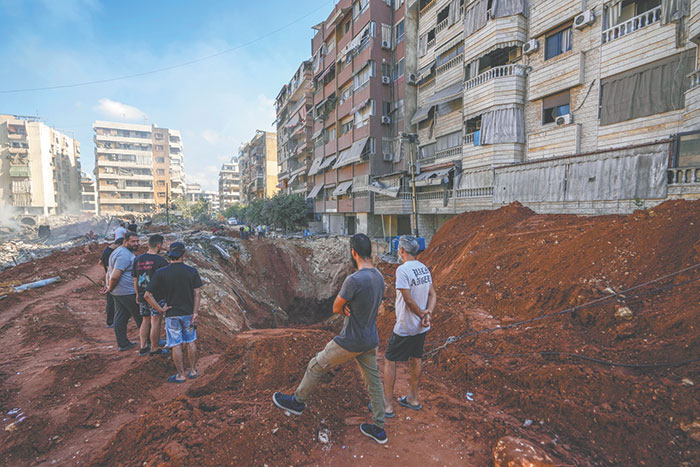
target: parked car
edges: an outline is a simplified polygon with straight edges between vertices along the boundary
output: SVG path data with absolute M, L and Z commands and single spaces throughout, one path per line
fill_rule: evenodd
M 232 217 L 227 220 L 228 225 L 235 226 L 239 224 L 238 220 L 236 217 Z

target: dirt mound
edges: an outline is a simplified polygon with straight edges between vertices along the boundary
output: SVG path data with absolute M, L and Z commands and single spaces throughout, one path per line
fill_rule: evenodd
M 187 395 L 160 405 L 139 419 L 122 427 L 92 463 L 96 465 L 129 464 L 157 465 L 166 461 L 182 464 L 219 465 L 233 463 L 245 465 L 261 465 L 268 462 L 277 463 L 281 458 L 291 465 L 309 462 L 311 450 L 319 443 L 315 440 L 322 429 L 334 434 L 343 424 L 343 413 L 363 406 L 364 394 L 354 368 L 349 365 L 333 371 L 319 387 L 319 393 L 325 395 L 310 402 L 302 417 L 287 417 L 270 403 L 271 391 L 277 389 L 291 392 L 302 376 L 310 355 L 321 349 L 334 334 L 325 331 L 305 330 L 263 330 L 241 333 L 232 346 L 211 366 L 203 380 L 187 391 Z M 332 379 L 333 391 L 325 390 Z
M 681 382 L 684 377 L 696 382 L 700 379 L 700 363 L 678 367 L 632 368 L 604 365 L 580 359 L 577 355 L 613 362 L 636 364 L 684 361 L 700 355 L 699 317 L 700 270 L 692 270 L 600 304 L 525 325 L 459 340 L 436 353 L 432 370 L 445 375 L 464 390 L 486 395 L 514 415 L 534 420 L 533 431 L 550 424 L 573 451 L 589 452 L 588 460 L 606 464 L 681 463 L 700 459 L 700 447 L 680 429 L 680 423 L 691 423 L 700 411 L 700 399 L 693 387 Z M 419 259 L 431 268 L 440 301 L 426 350 L 435 349 L 449 337 L 499 327 L 582 304 L 700 263 L 700 202 L 669 201 L 653 209 L 626 216 L 585 217 L 556 215 L 538 215 L 516 203 L 495 211 L 460 214 L 445 224 Z M 381 335 L 389 335 L 393 318 L 380 320 Z M 624 319 L 614 313 L 623 306 L 631 311 Z M 384 267 L 384 274 L 393 276 L 394 267 Z

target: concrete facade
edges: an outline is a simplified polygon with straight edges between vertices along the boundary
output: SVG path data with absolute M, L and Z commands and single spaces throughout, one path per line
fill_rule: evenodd
M 276 133 L 258 130 L 255 135 L 249 142 L 242 145 L 239 151 L 239 161 L 241 185 L 241 202 L 246 204 L 255 199 L 269 198 L 275 195 L 278 191 L 277 137 Z
M 19 214 L 49 215 L 81 211 L 80 165 L 80 142 L 50 127 L 34 118 L 9 115 L 0 115 L 0 199 L 4 206 L 11 206 L 13 211 Z
M 219 210 L 223 211 L 230 206 L 241 203 L 241 178 L 239 161 L 237 156 L 233 156 L 229 162 L 223 164 L 219 173 L 219 182 L 218 199 Z

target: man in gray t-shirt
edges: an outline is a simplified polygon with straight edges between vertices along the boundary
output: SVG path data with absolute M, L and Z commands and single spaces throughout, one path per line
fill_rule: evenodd
M 385 418 L 383 389 L 379 374 L 376 356 L 379 341 L 376 324 L 377 312 L 384 293 L 384 281 L 382 275 L 371 263 L 371 242 L 365 234 L 357 234 L 352 237 L 350 242 L 352 260 L 358 271 L 347 277 L 333 305 L 333 312 L 346 315 L 342 332 L 328 343 L 324 349 L 310 360 L 305 374 L 294 395 L 290 395 L 277 392 L 273 395 L 273 403 L 282 409 L 298 415 L 304 410 L 305 402 L 315 389 L 322 376 L 331 369 L 353 359 L 357 361 L 369 391 L 374 424 L 362 423 L 360 427 L 361 432 L 381 444 L 385 444 L 388 440 L 384 427 Z
M 120 351 L 128 350 L 137 344 L 128 340 L 126 329 L 129 318 L 133 318 L 136 323 L 140 328 L 142 319 L 139 312 L 139 306 L 137 302 L 132 272 L 134 253 L 139 248 L 138 235 L 132 232 L 127 232 L 124 236 L 123 244 L 110 255 L 105 287 L 101 293 L 110 293 L 114 299 L 115 307 L 114 330 L 118 346 Z

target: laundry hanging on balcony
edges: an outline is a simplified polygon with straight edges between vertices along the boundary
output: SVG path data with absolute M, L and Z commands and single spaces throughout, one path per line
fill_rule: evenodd
M 497 18 L 521 14 L 527 18 L 529 12 L 527 0 L 493 0 L 492 5 L 492 17 Z
M 464 36 L 465 38 L 469 36 L 484 27 L 487 22 L 488 0 L 475 0 L 471 4 L 465 12 L 464 25 Z
M 480 141 L 480 145 L 504 143 L 516 143 L 525 144 L 524 110 L 517 106 L 513 106 L 494 110 L 483 114 L 481 120 Z

